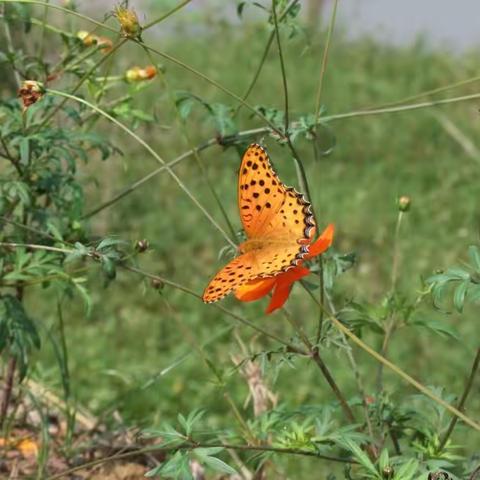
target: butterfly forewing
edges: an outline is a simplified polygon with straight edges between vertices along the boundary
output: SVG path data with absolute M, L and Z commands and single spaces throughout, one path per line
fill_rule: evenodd
M 290 187 L 286 187 L 279 179 L 271 164 L 270 160 L 265 150 L 259 144 L 252 144 L 248 148 L 243 157 L 240 168 L 238 182 L 238 202 L 242 223 L 248 238 L 265 238 L 271 236 L 277 239 L 296 241 L 304 238 L 309 239 L 314 224 L 309 202 L 305 200 L 303 196 Z

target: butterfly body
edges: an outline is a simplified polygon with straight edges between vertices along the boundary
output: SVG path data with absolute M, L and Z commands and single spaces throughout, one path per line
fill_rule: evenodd
M 300 193 L 282 183 L 273 169 L 266 152 L 259 144 L 252 144 L 248 148 L 243 157 L 240 167 L 238 181 L 238 202 L 241 220 L 248 239 L 239 246 L 240 254 L 216 274 L 204 291 L 203 300 L 208 303 L 216 301 L 241 285 L 258 278 L 270 277 L 286 271 L 298 265 L 308 252 L 308 246 L 312 238 L 315 227 L 310 204 Z

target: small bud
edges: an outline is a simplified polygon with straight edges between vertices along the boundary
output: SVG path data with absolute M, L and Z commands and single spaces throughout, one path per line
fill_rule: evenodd
M 145 79 L 151 79 L 155 77 L 157 73 L 157 71 L 156 67 L 152 65 L 147 65 L 143 70 L 142 74 L 144 75 Z
M 392 479 L 394 476 L 394 469 L 389 465 L 385 467 L 382 472 L 382 477 L 387 480 Z
M 135 250 L 140 253 L 142 253 L 146 251 L 149 247 L 150 245 L 148 240 L 146 239 L 141 239 L 143 240 L 138 240 L 135 245 Z
M 410 208 L 411 204 L 411 200 L 410 197 L 406 196 L 401 196 L 398 201 L 398 207 L 401 212 L 407 212 Z
M 164 283 L 160 280 L 155 278 L 151 280 L 151 285 L 155 290 L 160 291 L 163 289 L 164 285 Z
M 148 65 L 144 68 L 138 67 L 133 67 L 128 69 L 125 73 L 125 79 L 129 82 L 140 82 L 143 80 L 150 80 L 157 75 L 157 68 L 153 65 Z
M 29 80 L 25 80 L 22 84 L 21 88 L 19 89 L 18 94 L 22 101 L 24 111 L 30 106 L 35 103 L 43 97 L 45 90 L 42 83 L 37 81 Z
M 135 11 L 127 9 L 128 8 L 118 6 L 115 10 L 114 14 L 119 22 L 121 27 L 121 31 L 124 36 L 130 38 L 136 38 L 140 37 L 141 31 L 141 27 L 139 23 L 138 18 Z
M 77 37 L 81 40 L 84 45 L 89 46 L 95 44 L 95 36 L 91 34 L 87 31 L 82 30 L 77 32 Z
M 156 76 L 157 72 L 157 68 L 153 65 L 149 65 L 143 68 L 135 66 L 126 71 L 125 77 L 128 82 L 134 82 L 152 79 Z
M 77 32 L 77 38 L 79 38 L 85 46 L 90 46 L 97 45 L 104 53 L 111 50 L 113 45 L 111 40 L 106 37 L 98 36 L 82 30 L 82 31 Z
M 74 0 L 63 0 L 63 6 L 68 9 L 72 10 L 76 10 L 76 4 Z

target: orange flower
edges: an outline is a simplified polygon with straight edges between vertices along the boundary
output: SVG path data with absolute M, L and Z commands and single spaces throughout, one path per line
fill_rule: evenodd
M 238 300 L 247 302 L 257 300 L 267 295 L 273 290 L 271 301 L 267 308 L 266 313 L 268 314 L 282 307 L 287 300 L 294 282 L 299 280 L 309 274 L 310 270 L 301 264 L 285 272 L 283 272 L 273 277 L 265 278 L 261 278 L 251 281 L 246 284 L 241 286 L 235 291 L 235 295 Z M 310 244 L 309 252 L 304 259 L 310 259 L 323 253 L 331 246 L 333 240 L 334 230 L 334 225 L 330 223 L 317 240 Z

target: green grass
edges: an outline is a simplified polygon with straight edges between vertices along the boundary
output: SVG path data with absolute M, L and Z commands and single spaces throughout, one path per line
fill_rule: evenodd
M 411 112 L 343 120 L 329 124 L 337 143 L 331 155 L 314 162 L 310 143 L 300 139 L 297 147 L 306 167 L 315 208 L 322 226 L 334 221 L 337 228 L 335 247 L 340 252 L 356 251 L 359 263 L 337 283 L 335 294 L 340 307 L 345 298 L 379 302 L 389 289 L 393 237 L 397 213 L 396 200 L 401 195 L 410 195 L 413 204 L 401 229 L 400 289 L 411 298 L 422 289 L 422 280 L 437 269 L 449 266 L 464 259 L 468 245 L 478 242 L 478 194 L 480 158 L 471 158 L 440 124 L 435 114 L 445 115 L 474 143 L 478 116 L 477 103 L 471 102 Z M 138 276 L 120 271 L 118 280 L 105 289 L 92 275 L 94 308 L 88 319 L 78 298 L 72 302 L 65 318 L 73 389 L 77 400 L 99 414 L 117 409 L 127 423 L 152 426 L 198 407 L 206 407 L 211 427 L 228 427 L 233 417 L 208 369 L 187 340 L 186 329 L 201 345 L 233 322 L 217 310 L 167 286 L 159 294 Z M 91 220 L 89 228 L 95 235 L 114 234 L 130 241 L 147 237 L 154 248 L 141 259 L 141 267 L 201 292 L 214 272 L 227 260 L 218 254 L 227 243 L 164 172 L 143 187 Z M 382 104 L 477 74 L 475 58 L 428 50 L 421 42 L 408 48 L 385 47 L 368 39 L 350 42 L 335 35 L 322 98 L 329 115 Z M 402 330 L 393 338 L 389 358 L 427 385 L 443 386 L 449 392 L 459 395 L 478 342 L 477 311 L 471 306 L 462 316 L 450 314 L 447 322 L 459 331 L 460 343 L 425 332 Z M 254 25 L 242 34 L 218 27 L 205 36 L 162 39 L 162 49 L 189 63 L 239 94 L 248 86 L 268 33 Z M 90 184 L 87 210 L 157 166 L 152 156 L 101 119 L 97 127 L 125 152 L 103 163 L 94 158 L 81 173 Z M 318 43 L 304 51 L 304 41 L 297 37 L 285 46 L 292 117 L 313 112 L 321 52 Z M 316 368 L 306 360 L 296 360 L 294 369 L 284 365 L 273 388 L 282 403 L 292 407 L 333 401 L 333 396 Z M 138 103 L 156 112 L 158 124 L 171 126 L 170 130 L 153 126 L 137 131 L 168 161 L 189 148 L 175 123 L 170 93 L 159 80 Z M 200 155 L 235 228 L 240 229 L 236 203 L 236 172 L 240 161 L 236 150 L 213 147 Z M 277 54 L 273 48 L 249 103 L 283 108 L 282 85 Z M 177 90 L 189 90 L 210 102 L 231 102 L 222 92 L 167 62 L 166 82 Z M 230 297 L 222 304 L 287 339 L 293 332 L 281 314 L 263 317 L 264 302 L 240 304 Z M 222 225 L 227 228 L 193 158 L 175 168 L 181 178 Z M 231 355 L 240 352 L 231 330 L 209 343 L 204 352 L 221 369 L 232 369 Z M 319 313 L 297 285 L 287 307 L 312 332 Z M 294 166 L 287 149 L 266 138 L 266 144 L 282 181 L 296 185 Z M 342 388 L 353 395 L 355 385 L 344 354 L 327 350 L 324 357 Z M 188 120 L 187 127 L 193 146 L 216 135 L 199 108 Z M 56 389 L 60 387 L 51 346 L 46 341 L 37 365 L 37 374 Z M 39 301 L 40 290 L 29 296 L 44 327 L 55 329 L 56 317 L 49 300 Z M 239 336 L 257 351 L 277 346 L 237 324 Z M 373 392 L 376 363 L 360 351 L 357 356 L 367 383 L 367 392 Z M 228 376 L 228 387 L 240 407 L 249 392 L 240 375 Z M 396 375 L 387 372 L 388 385 L 393 396 L 407 388 Z M 238 122 L 242 130 L 262 125 L 243 109 Z M 140 63 L 138 50 L 130 46 L 122 61 L 126 64 Z M 472 394 L 470 415 L 478 417 L 480 407 Z M 186 354 L 190 354 L 166 374 L 159 373 Z M 379 349 L 379 337 L 367 336 L 365 340 Z M 431 308 L 424 308 L 418 315 L 437 316 Z M 462 94 L 476 91 L 474 86 L 460 90 Z

